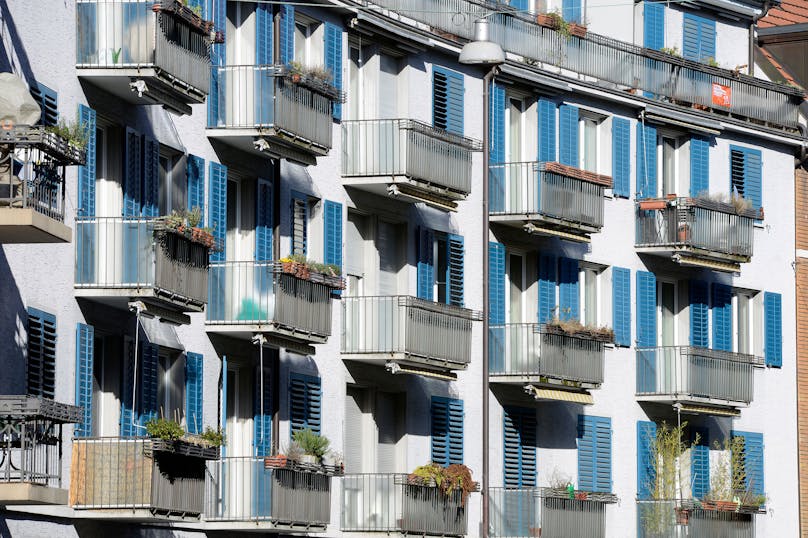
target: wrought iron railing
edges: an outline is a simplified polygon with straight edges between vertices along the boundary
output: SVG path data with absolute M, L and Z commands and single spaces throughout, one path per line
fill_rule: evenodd
M 671 200 L 647 200 L 637 202 L 636 221 L 636 247 L 688 248 L 701 250 L 710 253 L 746 257 L 751 257 L 753 253 L 754 223 L 757 212 L 748 210 L 737 212 L 731 204 L 703 201 L 693 198 L 678 198 Z M 657 204 L 660 209 L 644 209 Z
M 154 219 L 129 217 L 76 217 L 76 248 L 75 287 L 81 289 L 137 289 L 152 288 L 156 295 L 178 302 L 199 308 L 207 302 L 208 292 L 208 260 L 209 248 L 174 232 L 163 229 L 160 223 Z
M 539 324 L 524 323 L 489 326 L 490 342 L 490 375 L 522 377 L 537 376 L 553 378 L 562 380 L 601 384 L 604 378 L 605 342 L 596 339 L 549 332 Z
M 203 98 L 208 92 L 210 81 L 210 36 L 193 28 L 182 20 L 167 13 L 153 10 L 154 1 L 141 1 L 78 0 L 76 7 L 77 33 L 77 68 L 104 69 L 143 68 L 155 68 L 165 75 L 168 82 L 178 81 L 189 87 Z
M 690 507 L 688 502 L 683 506 L 680 502 L 673 500 L 663 500 L 661 501 L 637 501 L 637 520 L 638 538 L 678 538 L 685 536 L 692 538 L 755 538 L 754 514 L 732 511 L 707 510 Z
M 473 21 L 485 16 L 489 22 L 491 40 L 501 45 L 505 51 L 521 55 L 537 62 L 544 68 L 553 67 L 596 78 L 625 89 L 638 89 L 656 99 L 717 110 L 736 116 L 745 116 L 780 126 L 797 128 L 800 98 L 798 90 L 732 71 L 710 66 L 588 32 L 585 37 L 570 35 L 536 24 L 534 16 L 509 10 L 500 3 L 477 0 L 355 0 L 363 5 L 374 4 L 398 13 L 403 18 L 414 20 L 465 40 L 473 40 Z
M 467 309 L 406 296 L 381 296 L 377 297 L 345 297 L 342 302 L 344 310 L 343 325 L 342 352 L 346 354 L 405 354 L 412 360 L 441 365 L 463 367 L 471 361 L 471 328 L 475 313 Z
M 556 163 L 526 162 L 492 164 L 489 167 L 491 180 L 489 185 L 490 211 L 492 215 L 536 215 L 597 228 L 602 228 L 604 219 L 604 185 L 567 174 L 560 171 L 569 168 L 557 166 L 559 170 L 544 169 L 546 164 L 551 166 Z M 570 172 L 581 176 L 582 171 L 570 168 Z
M 760 365 L 760 358 L 751 355 L 687 346 L 669 346 L 653 348 L 637 349 L 636 362 L 636 392 L 638 396 L 667 396 L 673 399 L 711 399 L 743 404 L 750 404 L 754 395 L 754 368 Z
M 343 139 L 342 177 L 369 176 L 390 177 L 405 176 L 438 189 L 446 189 L 465 196 L 471 191 L 471 153 L 479 148 L 479 142 L 446 132 L 419 121 L 407 119 L 381 119 L 377 120 L 343 121 L 342 125 Z
M 292 82 L 291 76 L 283 67 L 270 65 L 230 65 L 212 68 L 212 83 L 217 90 L 210 96 L 208 128 L 243 129 L 274 129 L 290 140 L 297 140 L 327 149 L 332 148 L 332 107 L 339 99 L 319 93 L 303 85 Z

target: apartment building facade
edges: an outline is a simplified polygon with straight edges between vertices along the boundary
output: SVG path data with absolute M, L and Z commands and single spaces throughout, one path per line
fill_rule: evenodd
M 755 77 L 746 42 L 763 3 L 695 2 L 686 5 L 412 0 L 308 3 L 80 1 L 33 7 L 18 1 L 2 5 L 2 67 L 23 82 L 42 109 L 42 126 L 76 118 L 83 148 L 55 146 L 48 129 L 11 125 L 0 142 L 0 213 L 3 358 L 0 405 L 5 407 L 0 520 L 12 535 L 78 535 L 114 531 L 156 535 L 263 532 L 347 536 L 393 534 L 480 536 L 486 502 L 489 536 L 787 536 L 798 532 L 794 227 L 794 155 L 805 141 L 799 130 L 800 91 Z M 458 54 L 481 16 L 508 57 L 490 85 L 488 132 L 483 123 L 483 68 L 460 64 Z M 478 481 L 487 455 L 489 492 L 446 495 L 407 476 L 422 464 L 465 464 Z M 196 448 L 149 439 L 144 425 L 158 416 L 176 420 L 190 435 L 221 428 L 226 442 L 219 448 Z M 331 440 L 326 465 L 290 467 L 271 457 L 289 452 L 294 433 L 308 429 Z M 490 414 L 483 421 L 483 318 L 487 314 Z M 483 313 L 483 245 L 487 233 L 489 309 Z M 662 453 L 663 440 L 679 425 L 674 452 Z M 479 435 L 487 423 L 491 444 L 485 456 Z M 482 228 L 483 199 L 489 207 L 490 229 Z

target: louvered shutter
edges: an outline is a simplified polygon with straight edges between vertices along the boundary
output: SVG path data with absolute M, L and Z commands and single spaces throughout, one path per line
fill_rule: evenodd
M 708 432 L 704 427 L 696 430 L 698 437 L 698 443 L 694 444 L 691 449 L 691 488 L 692 496 L 697 499 L 702 499 L 709 492 L 710 486 L 710 454 Z
M 561 105 L 559 108 L 560 125 L 559 130 L 559 160 L 562 164 L 575 167 L 580 167 L 579 146 L 579 111 L 577 107 L 569 105 Z
M 281 64 L 287 64 L 294 59 L 295 43 L 295 10 L 294 6 L 287 4 L 282 4 L 279 6 L 280 18 L 280 41 L 279 60 Z
M 464 123 L 464 80 L 462 74 L 441 67 L 433 66 L 433 125 L 437 128 L 443 129 L 454 134 L 463 135 Z
M 613 191 L 614 195 L 628 198 L 630 194 L 630 120 L 623 118 L 614 117 L 612 120 L 612 135 Z
M 657 129 L 653 126 L 637 123 L 637 186 L 639 198 L 654 198 L 657 194 Z
M 651 499 L 656 489 L 656 464 L 654 460 L 657 427 L 654 422 L 646 421 L 637 421 L 637 487 L 638 497 L 641 501 Z
M 203 355 L 198 353 L 186 352 L 185 357 L 185 365 L 186 423 L 188 432 L 192 434 L 201 434 L 203 430 Z
M 578 415 L 578 480 L 579 488 L 586 491 L 599 492 L 611 492 L 611 422 L 610 418 L 584 415 Z
M 120 435 L 123 437 L 131 437 L 137 435 L 135 424 L 137 417 L 133 403 L 133 393 L 135 376 L 134 363 L 134 343 L 128 340 L 124 344 L 124 358 L 122 370 L 122 391 L 120 417 Z
M 151 419 L 157 418 L 159 409 L 158 402 L 158 376 L 159 346 L 151 343 L 143 343 L 141 349 L 140 394 L 140 425 L 143 426 Z
M 554 102 L 543 98 L 538 100 L 538 160 L 544 162 L 552 162 L 556 160 L 556 106 Z
M 142 199 L 141 190 L 141 166 L 142 162 L 141 149 L 141 137 L 139 133 L 133 129 L 127 127 L 125 137 L 124 164 L 123 199 L 123 217 L 136 217 L 140 216 Z
M 253 443 L 256 457 L 262 457 L 271 455 L 272 449 L 271 442 L 272 426 L 271 369 L 266 365 L 261 372 L 260 366 L 256 366 L 254 378 L 255 382 L 253 403 L 254 411 L 253 424 L 254 428 L 253 439 Z M 263 398 L 263 411 L 261 406 Z
M 764 452 L 763 433 L 736 431 L 732 430 L 731 434 L 733 438 L 739 437 L 743 439 L 742 449 L 744 454 L 742 458 L 731 458 L 732 462 L 742 462 L 744 467 L 742 471 L 745 476 L 744 481 L 744 485 L 748 491 L 755 495 L 763 495 L 765 491 L 764 470 Z M 733 476 L 740 473 L 741 470 L 733 468 L 732 471 Z
M 764 352 L 766 365 L 776 367 L 782 367 L 782 298 L 780 293 L 766 292 L 764 295 L 764 317 L 765 347 Z
M 709 151 L 710 143 L 708 139 L 700 136 L 692 136 L 690 142 L 690 195 L 695 197 L 703 193 L 709 193 Z
M 454 399 L 449 399 L 448 406 L 448 452 L 450 464 L 463 464 L 464 453 L 464 408 L 462 400 Z
M 644 11 L 643 32 L 644 30 L 643 43 L 644 47 L 655 50 L 662 49 L 665 45 L 664 24 L 665 4 L 654 1 L 644 1 Z
M 549 254 L 539 253 L 538 280 L 538 309 L 537 318 L 539 323 L 545 323 L 551 320 L 556 314 L 556 269 L 557 265 L 556 258 Z
M 75 437 L 88 437 L 92 435 L 92 419 L 94 356 L 94 328 L 89 325 L 78 323 L 76 334 L 76 390 L 75 399 L 76 405 L 82 407 L 82 421 L 74 428 Z
M 444 466 L 456 463 L 463 464 L 463 404 L 462 400 L 433 396 L 431 402 L 431 458 L 434 463 Z
M 159 216 L 159 145 L 156 140 L 148 136 L 144 136 L 142 141 L 143 147 L 142 180 L 142 204 L 141 215 L 144 217 L 155 217 Z
M 716 21 L 690 13 L 684 13 L 683 18 L 683 58 L 699 62 L 704 62 L 715 58 L 716 30 Z
M 559 264 L 559 318 L 563 320 L 577 320 L 580 318 L 579 313 L 579 302 L 580 298 L 579 285 L 579 269 L 578 260 L 561 257 Z
M 85 164 L 79 167 L 78 198 L 79 207 L 77 211 L 79 216 L 95 216 L 95 210 L 96 155 L 96 111 L 84 105 L 79 104 L 79 121 L 82 128 L 87 139 Z
M 630 270 L 626 268 L 612 267 L 612 292 L 613 324 L 615 336 L 615 344 L 628 347 L 631 345 L 631 303 L 630 280 Z
M 637 298 L 637 333 L 638 347 L 652 347 L 656 346 L 657 329 L 656 328 L 656 279 L 654 273 L 642 271 L 637 271 L 636 276 Z
M 292 193 L 291 206 L 291 229 L 292 235 L 291 239 L 292 243 L 291 253 L 306 256 L 307 254 L 307 247 L 309 208 L 308 197 L 300 193 Z
M 258 178 L 256 185 L 257 194 L 256 199 L 256 218 L 255 241 L 255 252 L 254 257 L 256 261 L 271 261 L 273 258 L 273 226 L 274 222 L 273 215 L 273 185 L 270 180 L 263 178 Z
M 732 351 L 732 292 L 730 286 L 722 284 L 714 283 L 712 287 L 712 313 L 713 335 L 713 349 L 728 351 Z
M 255 23 L 256 27 L 255 32 L 255 64 L 259 66 L 274 64 L 273 45 L 273 29 L 272 4 L 258 3 L 255 6 Z
M 504 88 L 500 84 L 494 83 L 491 90 L 490 101 L 489 148 L 489 164 L 498 165 L 490 168 L 489 180 L 489 211 L 494 212 L 501 212 L 505 210 L 505 169 L 503 164 L 505 160 L 505 119 L 506 97 Z
M 447 277 L 448 289 L 448 304 L 461 307 L 464 307 L 464 239 L 461 235 L 447 234 L 447 247 L 448 273 Z
M 536 425 L 535 410 L 528 408 L 505 407 L 503 411 L 503 449 L 504 457 L 503 466 L 505 487 L 523 488 L 536 486 Z
M 333 83 L 336 88 L 342 90 L 342 44 L 343 38 L 341 26 L 326 22 L 324 34 L 325 66 L 333 75 Z M 333 117 L 336 119 L 341 119 L 341 115 L 342 107 L 341 103 L 336 102 L 333 106 Z
M 503 325 L 505 321 L 505 246 L 495 242 L 489 242 L 489 334 L 489 364 L 492 372 L 503 372 L 504 368 L 505 338 L 505 329 Z
M 745 149 L 744 166 L 745 197 L 750 200 L 754 209 L 760 209 L 762 206 L 762 155 L 760 150 L 750 149 Z
M 417 294 L 418 298 L 429 300 L 434 300 L 434 234 L 432 230 L 422 227 L 419 231 L 418 247 L 417 282 Z
M 515 9 L 526 13 L 529 9 L 529 0 L 510 0 L 509 5 Z
M 30 87 L 30 94 L 39 106 L 41 110 L 41 115 L 38 124 L 45 126 L 54 126 L 58 124 L 58 97 L 56 91 L 40 83 L 35 82 Z
M 219 248 L 210 253 L 210 261 L 215 262 L 220 262 L 225 261 L 226 257 L 225 253 L 226 241 L 225 241 L 227 225 L 227 167 L 221 164 L 214 162 L 209 162 L 208 177 L 209 185 L 208 194 L 209 198 L 208 203 L 208 226 L 212 229 L 212 233 L 216 241 Z
M 709 321 L 708 317 L 709 309 L 708 285 L 705 281 L 692 280 L 689 282 L 690 318 L 690 345 L 698 347 L 709 347 Z
M 342 267 L 343 263 L 343 256 L 342 252 L 343 240 L 343 228 L 342 224 L 343 206 L 337 202 L 326 200 L 324 204 L 324 262 Z
M 200 215 L 200 222 L 205 222 L 204 217 L 204 178 L 205 160 L 200 157 L 189 154 L 186 161 L 187 197 L 187 206 L 189 211 L 199 207 Z
M 55 393 L 56 344 L 57 339 L 56 324 L 56 317 L 52 314 L 33 308 L 28 308 L 27 313 L 27 394 L 43 398 L 54 399 Z
M 211 71 L 210 89 L 207 100 L 208 122 L 209 126 L 214 127 L 221 125 L 224 120 L 224 113 L 226 109 L 226 91 L 227 83 L 226 72 L 220 71 L 220 67 L 226 64 L 226 43 L 211 43 L 210 50 L 211 62 L 212 66 Z M 226 33 L 226 0 L 206 0 L 206 17 L 214 23 L 214 30 L 224 38 Z
M 564 21 L 570 22 L 581 23 L 582 19 L 582 0 L 562 0 L 562 14 Z
M 292 373 L 290 377 L 289 396 L 289 403 L 290 431 L 292 435 L 297 431 L 308 428 L 319 435 L 321 427 L 321 405 L 322 401 L 321 384 L 321 378 L 297 373 Z

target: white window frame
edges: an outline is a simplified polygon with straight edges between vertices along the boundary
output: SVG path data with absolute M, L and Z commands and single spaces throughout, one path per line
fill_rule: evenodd
M 762 337 L 763 331 L 762 322 L 763 324 L 762 312 L 758 312 L 761 306 L 762 295 L 760 291 L 756 290 L 741 288 L 734 288 L 732 298 L 732 311 L 733 333 L 732 344 L 734 352 L 741 353 L 740 342 L 740 298 L 745 297 L 748 302 L 748 310 L 746 314 L 748 331 L 747 337 L 747 351 L 744 353 L 755 355 L 761 354 L 763 346 Z
M 587 310 L 587 274 L 593 274 L 595 279 L 595 302 L 594 325 L 599 327 L 605 324 L 603 291 L 604 273 L 606 266 L 585 261 L 579 261 L 579 272 L 578 276 L 579 288 L 579 310 L 580 322 L 585 325 L 590 325 L 587 322 L 587 317 L 589 313 Z
M 508 248 L 506 251 L 506 300 L 507 304 L 506 311 L 506 323 L 525 323 L 525 321 L 514 321 L 511 312 L 511 289 L 512 285 L 511 274 L 511 256 L 518 256 L 521 258 L 522 270 L 522 279 L 520 305 L 521 307 L 520 320 L 526 320 L 530 319 L 529 308 L 529 290 L 531 286 L 531 282 L 528 273 L 529 266 L 528 261 L 528 254 L 526 250 Z M 556 284 L 556 294 L 558 287 Z
M 664 347 L 663 338 L 663 317 L 662 294 L 662 284 L 668 284 L 673 285 L 673 296 L 674 300 L 673 305 L 673 346 L 677 345 L 680 341 L 680 331 L 679 324 L 681 311 L 680 296 L 680 284 L 676 279 L 670 278 L 663 278 L 657 277 L 656 302 L 657 334 L 656 333 L 657 347 Z

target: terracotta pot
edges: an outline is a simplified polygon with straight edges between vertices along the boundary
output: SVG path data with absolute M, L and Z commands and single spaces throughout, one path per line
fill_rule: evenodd
M 667 202 L 664 200 L 648 200 L 644 201 L 639 201 L 639 208 L 642 210 L 664 210 L 667 206 Z
M 539 527 L 529 527 L 530 536 L 533 538 L 540 538 L 541 536 L 541 528 Z
M 676 519 L 677 525 L 689 525 L 689 510 L 685 509 L 677 508 L 676 511 Z
M 678 228 L 678 242 L 686 242 L 689 238 L 689 226 L 686 224 L 681 224 Z
M 276 468 L 284 468 L 287 466 L 288 460 L 287 456 L 283 455 L 275 455 L 277 456 L 265 457 L 264 462 L 265 469 Z
M 582 37 L 582 38 L 586 36 L 587 30 L 586 26 L 581 25 L 576 23 L 571 23 L 569 27 L 570 34 L 578 37 Z
M 588 498 L 588 493 L 586 492 L 576 492 L 574 496 L 575 500 L 587 500 Z
M 731 501 L 715 501 L 716 510 L 723 511 L 734 511 L 740 506 L 736 503 Z
M 666 195 L 666 199 L 671 200 L 675 200 L 677 197 L 678 196 L 674 193 L 670 194 L 668 194 Z
M 557 23 L 557 19 L 546 14 L 538 14 L 536 18 L 537 24 L 552 29 L 556 29 L 558 25 Z
M 291 78 L 292 82 L 297 84 L 298 83 L 301 81 L 301 75 L 297 73 L 293 73 L 291 76 Z

